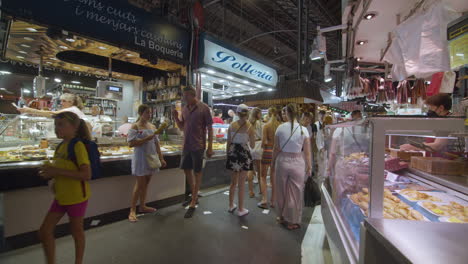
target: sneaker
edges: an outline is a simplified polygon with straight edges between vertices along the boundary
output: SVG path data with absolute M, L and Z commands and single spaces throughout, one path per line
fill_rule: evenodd
M 191 207 L 187 210 L 187 211 L 184 216 L 184 218 L 192 218 L 194 213 L 196 209 L 197 208 Z
M 228 209 L 229 214 L 230 213 L 235 213 L 233 212 L 237 209 L 237 205 L 235 203 L 233 207 Z
M 249 210 L 245 209 L 241 211 L 239 209 L 238 212 L 238 216 L 240 217 L 247 216 L 245 215 L 249 214 Z

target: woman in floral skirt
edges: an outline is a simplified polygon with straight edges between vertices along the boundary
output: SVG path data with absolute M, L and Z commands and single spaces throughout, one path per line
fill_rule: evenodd
M 238 186 L 238 199 L 239 205 L 238 216 L 244 216 L 250 212 L 243 206 L 245 181 L 248 171 L 253 171 L 253 163 L 252 156 L 250 152 L 250 148 L 254 148 L 255 144 L 255 132 L 252 125 L 247 121 L 249 108 L 244 105 L 240 105 L 237 109 L 239 120 L 231 124 L 228 131 L 227 154 L 227 161 L 226 168 L 232 171 L 229 199 L 229 207 L 228 211 L 232 213 L 238 208 L 234 203 L 234 199 L 236 186 Z

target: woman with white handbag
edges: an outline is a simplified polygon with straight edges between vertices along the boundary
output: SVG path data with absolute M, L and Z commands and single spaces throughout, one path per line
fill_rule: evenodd
M 140 105 L 138 108 L 138 113 L 139 117 L 129 130 L 127 139 L 129 146 L 134 148 L 134 153 L 132 159 L 132 175 L 136 176 L 136 182 L 133 190 L 130 213 L 128 218 L 130 222 L 137 222 L 136 209 L 136 205 L 139 200 L 139 209 L 140 213 L 149 213 L 156 212 L 156 209 L 146 206 L 146 197 L 148 185 L 152 177 L 161 167 L 165 167 L 166 163 L 164 159 L 161 151 L 158 137 L 156 135 L 156 127 L 148 121 L 151 120 L 151 110 L 149 106 L 145 105 Z

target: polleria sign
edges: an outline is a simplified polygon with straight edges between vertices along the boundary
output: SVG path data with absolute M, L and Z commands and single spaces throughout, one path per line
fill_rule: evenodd
M 225 48 L 206 39 L 204 41 L 205 50 L 204 53 L 204 64 L 219 69 L 230 72 L 237 75 L 243 76 L 254 81 L 263 83 L 270 86 L 276 86 L 278 79 L 277 72 L 272 68 L 265 65 L 261 64 L 254 60 L 248 58 L 235 52 Z

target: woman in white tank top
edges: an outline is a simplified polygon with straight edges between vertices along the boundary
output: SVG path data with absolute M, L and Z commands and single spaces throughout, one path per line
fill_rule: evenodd
M 251 124 L 247 121 L 248 111 L 248 107 L 240 105 L 237 110 L 239 120 L 231 124 L 228 131 L 227 156 L 226 168 L 232 171 L 229 199 L 229 207 L 228 211 L 232 213 L 238 208 L 234 203 L 235 189 L 238 184 L 238 198 L 239 206 L 238 215 L 241 216 L 247 215 L 249 211 L 243 207 L 244 195 L 244 189 L 247 172 L 253 170 L 253 163 L 252 156 L 249 149 L 255 147 L 255 132 Z

